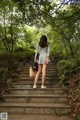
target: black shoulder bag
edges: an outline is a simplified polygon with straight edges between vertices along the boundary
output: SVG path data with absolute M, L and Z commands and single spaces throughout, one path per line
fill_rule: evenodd
M 33 71 L 38 71 L 38 63 L 37 62 L 33 62 L 32 67 Z
M 39 60 L 39 54 L 40 56 L 39 51 L 36 56 L 36 60 Z

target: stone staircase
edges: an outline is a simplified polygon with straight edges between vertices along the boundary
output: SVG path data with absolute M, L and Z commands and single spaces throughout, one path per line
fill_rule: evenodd
M 41 89 L 41 74 L 37 85 L 37 89 L 33 89 L 34 78 L 30 78 L 29 75 L 29 65 L 27 65 L 25 66 L 23 71 L 18 76 L 18 78 L 14 80 L 14 82 L 11 89 L 10 87 L 9 89 L 9 93 L 4 95 L 3 94 L 4 101 L 0 103 L 0 112 L 7 112 L 8 114 L 8 120 L 43 120 L 72 120 L 72 118 L 70 118 L 71 109 L 69 105 L 66 104 L 67 96 L 64 90 L 64 89 L 61 88 L 58 82 L 58 78 L 57 73 L 56 66 L 55 64 L 51 62 L 47 67 L 46 81 L 45 85 L 48 87 L 45 89 Z

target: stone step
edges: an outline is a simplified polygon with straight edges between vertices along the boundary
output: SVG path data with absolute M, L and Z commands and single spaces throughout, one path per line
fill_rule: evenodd
M 50 71 L 54 73 L 57 73 L 58 72 L 57 69 L 51 68 L 46 68 L 46 72 L 50 72 Z M 30 67 L 26 67 L 22 69 L 24 70 L 21 72 L 29 71 Z
M 51 68 L 56 69 L 56 66 L 52 64 L 49 65 L 48 63 L 47 68 Z M 25 67 L 23 68 L 28 68 L 32 65 L 25 65 Z
M 58 72 L 53 70 L 47 71 L 49 70 L 46 70 L 46 74 L 51 74 L 49 75 L 53 74 L 57 74 Z M 29 69 L 27 70 L 23 70 L 25 71 L 20 72 L 20 74 L 24 74 L 29 73 Z M 42 71 L 41 72 L 42 74 Z
M 29 76 L 29 72 L 25 74 L 16 75 L 19 77 L 28 77 Z M 46 74 L 46 77 L 58 77 L 58 75 L 54 74 Z M 40 78 L 42 75 L 43 74 L 40 74 Z
M 27 114 L 8 114 L 8 120 L 73 120 L 73 118 L 72 118 L 68 115 L 69 116 L 65 115 L 58 115 L 60 116 L 56 115 L 52 116 L 54 115 L 41 115 Z
M 57 72 L 57 70 L 53 68 L 46 68 L 46 70 L 47 72 L 52 71 L 53 72 Z M 24 71 L 28 71 L 30 67 L 27 67 L 22 70 Z
M 10 88 L 9 91 L 9 93 L 14 94 L 63 94 L 64 92 L 64 90 L 60 88 L 49 88 L 43 89 L 39 88 L 35 89 L 31 88 L 24 88 L 26 89 L 22 88 Z
M 15 83 L 26 84 L 31 85 L 29 84 L 34 84 L 34 78 L 30 78 L 32 79 L 18 79 L 14 80 Z M 48 84 L 52 83 L 50 84 L 56 84 L 58 80 L 53 80 L 55 79 L 51 80 L 47 80 L 45 81 L 45 85 Z M 39 79 L 37 84 L 42 84 L 42 80 L 40 79 Z
M 46 81 L 55 81 L 59 80 L 59 78 L 55 76 L 46 76 Z M 28 76 L 24 76 L 16 77 L 20 80 L 31 80 L 35 78 L 36 77 L 30 77 L 28 74 Z M 39 80 L 42 80 L 42 76 L 41 77 L 40 75 Z
M 58 72 L 51 70 L 53 71 L 49 70 L 50 71 L 46 70 L 46 74 L 51 74 L 49 75 L 53 74 L 57 75 L 58 73 Z M 29 69 L 21 72 L 19 73 L 24 75 L 29 73 Z
M 46 69 L 52 69 L 56 70 L 57 68 L 54 66 L 50 66 L 52 65 L 48 66 L 47 65 Z M 25 66 L 23 69 L 29 68 L 31 66 Z
M 28 81 L 27 84 L 21 83 L 14 83 L 12 84 L 12 88 L 32 88 L 34 83 L 34 81 L 31 82 L 33 83 L 28 84 Z M 59 88 L 61 86 L 59 84 L 47 83 L 45 84 L 47 88 Z M 39 89 L 41 87 L 41 83 L 38 83 L 37 86 Z
M 46 75 L 49 75 L 47 76 L 52 75 L 56 75 L 57 77 L 58 72 L 50 71 L 46 71 Z M 20 71 L 20 75 L 23 74 L 24 75 L 29 74 L 29 70 L 21 72 Z M 42 72 L 41 73 L 42 75 Z
M 71 111 L 71 110 L 70 106 L 62 103 L 58 104 L 59 103 L 46 103 L 48 104 L 44 103 L 8 103 L 4 102 L 6 103 L 0 103 L 0 112 L 5 112 L 5 111 L 9 113 L 15 113 L 13 114 L 17 113 L 21 113 L 32 114 L 38 114 L 36 115 L 40 114 L 39 115 L 41 114 L 46 115 L 44 114 L 51 115 L 56 115 L 54 114 L 60 115 L 64 115 L 68 114 L 69 115 Z
M 51 65 L 56 66 L 56 65 L 55 61 L 53 61 L 51 60 L 48 65 Z M 30 65 L 30 63 L 25 64 L 28 65 Z
M 46 72 L 51 72 L 49 71 L 53 72 L 57 72 L 58 71 L 52 68 L 48 68 L 47 67 Z M 29 68 L 24 68 L 23 71 L 29 71 Z
M 57 69 L 55 65 L 53 64 L 54 65 L 49 65 L 48 63 L 47 68 L 50 68 Z M 30 67 L 31 66 L 33 65 L 25 65 L 24 68 L 25 69 Z
M 18 77 L 19 80 L 30 80 L 35 78 L 33 77 L 28 77 L 30 76 L 24 77 L 26 76 L 22 77 Z M 53 77 L 47 76 L 46 79 L 46 81 L 54 80 L 58 80 L 58 78 L 57 77 Z M 39 77 L 39 80 L 43 79 L 41 78 L 43 77 Z
M 67 95 L 52 95 L 54 94 L 50 95 L 51 94 L 45 95 L 32 95 L 34 94 L 30 95 L 32 94 L 28 95 L 23 95 L 19 94 L 21 95 L 17 94 L 12 95 L 14 94 L 10 95 L 12 94 L 8 95 L 3 95 L 4 101 L 7 102 L 13 102 L 24 103 L 22 102 L 27 103 L 66 103 L 67 97 Z
M 57 71 L 57 69 L 53 67 L 47 67 L 46 70 L 49 71 L 50 70 Z M 24 70 L 24 71 L 30 68 L 30 65 L 29 67 L 25 67 Z

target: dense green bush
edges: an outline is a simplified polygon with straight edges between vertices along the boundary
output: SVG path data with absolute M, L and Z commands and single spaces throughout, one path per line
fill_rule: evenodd
M 68 60 L 62 59 L 64 60 L 60 60 L 58 63 L 58 67 L 59 73 L 60 83 L 63 84 L 67 84 L 67 82 L 70 76 L 79 69 L 78 62 L 76 59 L 66 59 Z
M 9 79 L 9 76 L 8 69 L 4 67 L 1 67 L 0 70 L 0 87 L 1 89 L 5 89 L 7 86 L 7 82 L 6 84 L 8 77 Z
M 32 58 L 34 56 L 35 52 L 34 50 L 28 50 L 26 51 L 22 51 L 14 52 L 13 55 L 13 59 L 20 60 L 18 61 L 27 60 L 28 58 Z
M 3 67 L 1 68 L 0 69 L 0 79 L 2 80 L 6 80 L 6 79 L 8 76 L 8 69 Z
M 7 82 L 7 86 L 8 88 L 12 87 L 13 80 L 12 79 L 8 79 Z
M 2 62 L 5 58 L 5 65 L 7 61 L 11 59 L 14 60 L 16 60 L 21 61 L 25 59 L 32 58 L 34 56 L 35 52 L 35 51 L 31 49 L 27 50 L 23 50 L 19 49 L 18 51 L 14 51 L 13 53 L 7 52 L 0 52 L 0 59 Z

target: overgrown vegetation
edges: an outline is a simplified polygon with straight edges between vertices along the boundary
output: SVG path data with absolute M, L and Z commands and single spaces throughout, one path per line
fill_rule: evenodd
M 30 62 L 31 59 L 33 59 L 35 51 L 35 47 L 40 38 L 42 34 L 46 34 L 51 47 L 50 52 L 50 57 L 51 59 L 55 58 L 58 63 L 59 76 L 61 85 L 63 85 L 69 88 L 69 92 L 72 96 L 70 100 L 72 100 L 76 98 L 79 93 L 77 92 L 75 93 L 76 89 L 80 87 L 80 83 L 78 87 L 72 79 L 72 78 L 80 72 L 80 5 L 76 4 L 58 4 L 53 0 L 25 0 L 0 0 L 0 83 L 5 83 L 2 85 L 5 85 L 1 88 L 7 87 L 6 83 L 8 83 L 8 87 L 9 86 L 11 86 L 12 80 L 13 77 L 16 76 L 17 70 L 19 66 L 19 62 L 23 62 L 24 60 L 24 63 Z M 73 112 L 76 116 L 78 115 L 79 117 L 79 109 L 77 109 L 77 114 L 75 113 L 75 109 L 73 106 Z M 74 100 L 75 105 L 77 104 L 76 100 Z M 71 94 L 76 94 L 75 97 Z M 74 103 L 72 102 L 70 101 L 70 103 Z
M 80 70 L 79 61 L 76 59 L 63 59 L 59 61 L 58 64 L 59 76 L 61 84 L 68 85 L 68 81 L 71 76 L 72 75 L 78 73 L 76 72 Z
M 60 83 L 62 86 L 62 87 L 67 89 L 68 100 L 67 102 L 70 106 L 71 104 L 72 113 L 73 117 L 77 118 L 75 119 L 78 120 L 79 120 L 80 112 L 80 62 L 76 59 L 63 59 L 58 62 L 58 67 L 59 75 Z
M 17 51 L 13 53 L 3 52 L 0 54 L 0 86 L 1 92 L 3 89 L 3 91 L 8 89 L 8 88 L 12 86 L 13 81 L 14 77 L 15 79 L 19 73 L 19 72 L 21 68 L 19 68 L 21 63 L 27 64 L 27 62 L 28 64 L 30 60 L 32 60 L 34 53 L 34 51 L 29 51 L 31 50 L 27 51 L 29 50 L 26 51 L 18 50 Z

